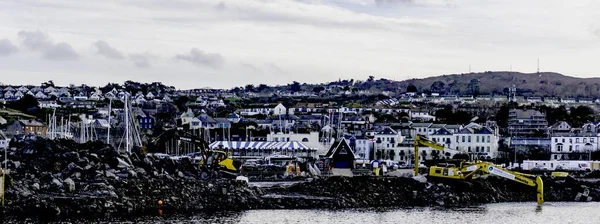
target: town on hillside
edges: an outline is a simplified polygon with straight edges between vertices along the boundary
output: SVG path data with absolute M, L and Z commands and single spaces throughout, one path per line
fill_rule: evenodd
M 486 95 L 454 95 L 429 91 L 420 91 L 413 86 L 403 89 L 375 89 L 365 83 L 345 80 L 326 84 L 302 84 L 295 82 L 285 86 L 250 85 L 228 89 L 202 89 L 180 90 L 158 83 L 140 83 L 128 81 L 123 84 L 110 83 L 105 86 L 94 87 L 85 85 L 55 86 L 51 80 L 38 86 L 20 85 L 0 85 L 0 148 L 10 148 L 11 142 L 31 138 L 72 139 L 78 142 L 101 141 L 123 151 L 140 150 L 144 152 L 177 156 L 187 156 L 199 150 L 191 145 L 181 144 L 177 138 L 183 135 L 204 140 L 211 149 L 229 151 L 233 158 L 248 160 L 267 157 L 275 154 L 315 161 L 326 159 L 340 147 L 349 147 L 352 162 L 340 162 L 329 165 L 345 168 L 381 160 L 399 167 L 415 166 L 414 161 L 415 156 L 428 160 L 447 158 L 452 155 L 427 147 L 420 147 L 419 155 L 414 155 L 414 138 L 419 136 L 441 144 L 445 148 L 468 154 L 471 159 L 491 160 L 499 164 L 518 164 L 526 160 L 600 160 L 599 142 L 598 99 L 542 97 L 523 97 L 514 86 L 506 94 Z

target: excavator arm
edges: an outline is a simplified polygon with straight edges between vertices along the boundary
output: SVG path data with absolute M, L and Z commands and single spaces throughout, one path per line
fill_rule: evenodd
M 480 172 L 497 176 L 514 181 L 519 183 L 537 188 L 537 196 L 536 194 L 537 203 L 540 205 L 544 203 L 543 190 L 543 182 L 541 177 L 532 175 L 515 172 L 510 171 L 490 163 L 485 162 L 481 162 L 471 166 L 466 167 L 465 171 L 473 170 L 476 172 L 471 172 L 463 178 L 468 178 L 472 175 L 480 171 Z
M 419 135 L 417 135 L 414 140 L 414 153 L 415 175 L 416 177 L 419 173 L 419 146 L 423 146 L 442 151 L 450 152 L 455 154 L 460 152 L 447 148 L 446 148 L 442 145 L 434 141 L 428 139 L 423 136 Z

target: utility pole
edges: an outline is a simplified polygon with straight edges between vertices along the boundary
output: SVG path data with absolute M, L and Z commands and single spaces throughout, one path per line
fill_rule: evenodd
M 537 62 L 537 72 L 539 75 L 540 71 L 540 61 L 538 57 Z

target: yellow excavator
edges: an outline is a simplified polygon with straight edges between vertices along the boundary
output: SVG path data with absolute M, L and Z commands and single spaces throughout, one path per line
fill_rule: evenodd
M 445 152 L 448 152 L 455 155 L 458 154 L 463 154 L 462 152 L 448 148 L 446 148 L 442 145 L 434 141 L 428 139 L 421 135 L 417 135 L 414 140 L 414 162 L 415 166 L 414 171 L 415 171 L 414 175 L 416 176 L 419 175 L 419 163 L 420 165 L 419 156 L 419 146 L 423 146 L 438 150 Z
M 429 167 L 429 176 L 432 177 L 446 178 L 460 180 L 470 180 L 485 176 L 490 174 L 508 179 L 523 184 L 537 188 L 537 203 L 540 205 L 544 203 L 543 190 L 543 182 L 540 176 L 510 171 L 492 163 L 480 161 L 469 162 L 467 161 L 462 161 L 459 167 L 453 166 L 433 166 Z M 419 163 L 418 156 L 418 148 L 420 145 L 443 151 L 455 151 L 446 148 L 442 145 L 426 138 L 422 136 L 417 136 L 414 141 L 415 153 L 415 164 L 420 164 Z M 418 165 L 415 165 L 415 176 L 418 175 Z

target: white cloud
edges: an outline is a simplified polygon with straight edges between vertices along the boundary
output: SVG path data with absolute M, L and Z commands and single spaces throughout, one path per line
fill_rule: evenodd
M 156 57 L 152 55 L 146 52 L 147 53 L 135 54 L 131 54 L 129 55 L 129 59 L 133 62 L 136 67 L 141 68 L 150 68 L 151 66 L 151 60 Z
M 76 60 L 80 57 L 79 56 L 72 47 L 72 46 L 66 43 L 62 42 L 55 45 L 53 45 L 43 51 L 43 58 L 50 60 L 60 61 L 67 60 Z
M 119 60 L 124 59 L 124 57 L 123 53 L 107 43 L 108 42 L 100 40 L 96 42 L 95 41 L 94 45 L 97 49 L 97 53 L 107 58 L 112 59 Z
M 179 60 L 184 60 L 199 66 L 206 66 L 215 69 L 223 68 L 222 67 L 224 63 L 224 58 L 220 54 L 216 53 L 206 53 L 196 48 L 192 48 L 189 53 L 183 54 L 178 54 L 175 58 Z
M 0 42 L 0 53 L 3 46 L 18 47 L 18 52 L 10 49 L 12 56 L 3 58 L 0 63 L 4 73 L 20 74 L 6 77 L 3 82 L 30 82 L 37 84 L 48 79 L 48 75 L 71 74 L 64 79 L 76 76 L 91 82 L 105 82 L 132 79 L 162 81 L 181 88 L 190 88 L 200 86 L 224 87 L 239 86 L 248 82 L 276 84 L 294 81 L 309 82 L 321 82 L 343 78 L 366 79 L 369 75 L 394 79 L 413 78 L 468 71 L 469 64 L 476 71 L 512 69 L 527 72 L 535 71 L 538 57 L 543 71 L 553 71 L 585 77 L 596 76 L 596 59 L 600 54 L 600 3 L 583 1 L 541 0 L 528 1 L 456 0 L 297 0 L 178 0 L 84 1 L 53 0 L 43 1 L 24 0 L 20 1 L 0 1 L 0 37 L 16 40 L 9 44 Z M 106 60 L 95 55 L 128 61 L 134 65 Z M 72 63 L 56 63 L 51 60 L 67 60 L 78 59 Z M 111 75 L 105 79 L 97 78 L 99 74 Z M 197 66 L 181 66 L 184 61 Z M 105 83 L 88 83 L 94 86 Z
M 77 60 L 79 56 L 70 44 L 64 42 L 56 43 L 46 34 L 39 31 L 25 31 L 23 30 L 18 33 L 19 38 L 22 40 L 22 44 L 27 48 L 31 50 L 41 52 L 44 59 L 55 61 L 72 60 Z
M 12 42 L 7 39 L 0 39 L 0 56 L 7 56 L 12 54 L 18 51 L 18 50 L 17 46 L 13 45 Z

